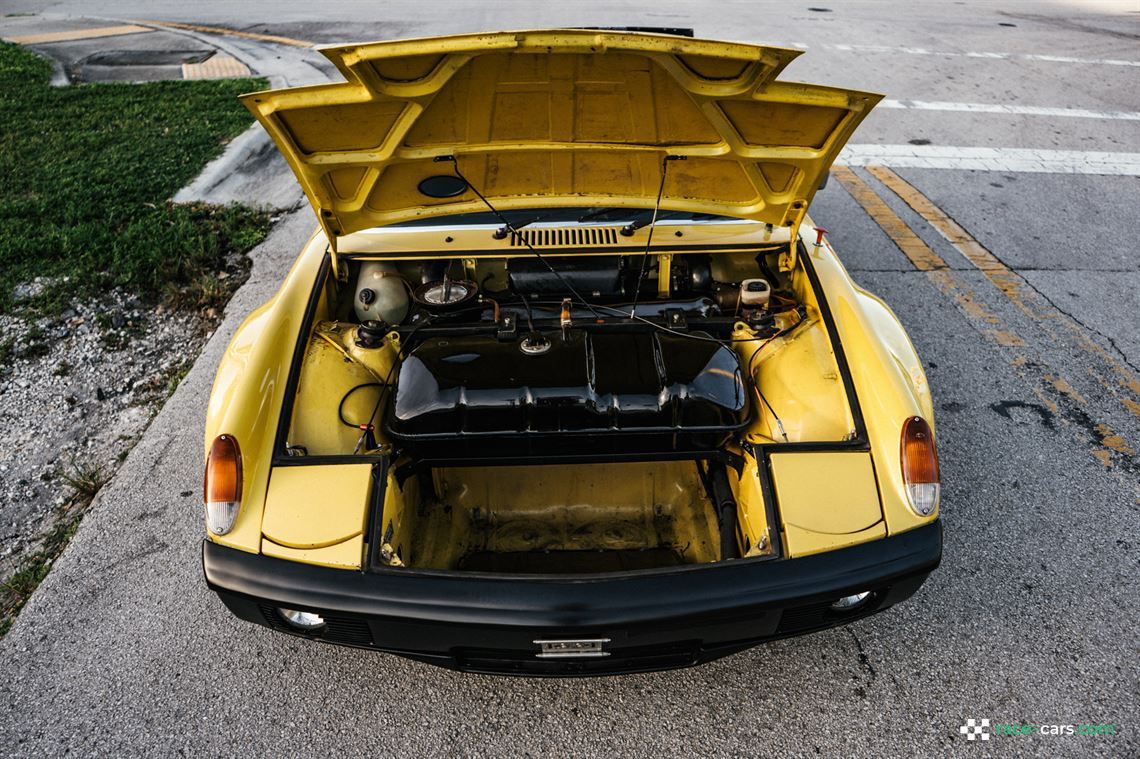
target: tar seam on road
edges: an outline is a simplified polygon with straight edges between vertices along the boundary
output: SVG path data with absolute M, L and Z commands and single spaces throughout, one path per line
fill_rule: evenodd
M 1125 396 L 1117 398 L 1129 413 L 1140 417 L 1140 381 L 1130 367 L 1090 337 L 1076 321 L 1035 288 L 1020 274 L 1009 268 L 965 229 L 916 188 L 886 166 L 869 166 L 866 170 L 893 192 L 937 231 L 1027 316 L 1039 324 L 1057 341 L 1065 338 L 1055 327 L 1060 323 L 1082 351 L 1105 364 L 1109 375 L 1115 378 L 1115 383 L 1108 382 L 1100 371 L 1093 375 L 1115 396 L 1122 390 Z
M 848 167 L 837 167 L 832 173 L 852 197 L 911 261 L 917 270 L 925 272 L 939 290 L 952 299 L 978 331 L 1001 348 L 1019 349 L 1008 360 L 1015 372 L 1031 384 L 1035 394 L 1053 413 L 1066 419 L 1089 435 L 1092 455 L 1108 470 L 1118 464 L 1128 471 L 1140 471 L 1135 460 L 1136 450 L 1110 426 L 1092 418 L 1086 408 L 1088 401 L 1059 373 L 1039 358 L 1030 357 L 1027 342 L 1006 325 L 998 315 L 987 309 L 966 284 L 863 180 Z

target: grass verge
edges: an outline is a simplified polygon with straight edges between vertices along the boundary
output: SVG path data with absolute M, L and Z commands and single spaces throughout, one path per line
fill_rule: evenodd
M 36 310 L 48 311 L 65 296 L 82 298 L 119 286 L 150 302 L 169 296 L 184 306 L 223 303 L 233 288 L 217 286 L 242 281 L 239 257 L 263 239 L 268 229 L 268 215 L 246 207 L 172 204 L 167 200 L 224 149 L 224 144 L 247 128 L 253 120 L 235 96 L 264 86 L 264 80 L 189 81 L 50 87 L 50 64 L 15 45 L 0 43 L 0 208 L 0 313 L 13 307 L 13 286 L 41 276 L 51 284 L 31 302 Z
M 247 251 L 265 238 L 270 215 L 244 206 L 175 205 L 168 200 L 253 121 L 235 96 L 265 86 L 264 79 L 88 85 L 50 88 L 50 64 L 17 46 L 0 42 L 0 314 L 18 310 L 22 316 L 57 313 L 69 299 L 103 296 L 110 288 L 121 288 L 145 302 L 165 301 L 172 308 L 209 308 L 223 305 L 248 273 Z M 10 576 L 0 581 L 0 639 L 7 633 L 21 609 L 70 540 L 89 504 L 111 471 L 74 464 L 60 475 L 68 490 L 67 502 L 55 515 L 53 526 Z M 0 369 L 11 360 L 31 357 L 9 340 L 0 344 Z M 16 296 L 15 286 L 40 278 L 40 285 Z M 171 392 L 182 376 L 170 376 L 164 388 Z M 56 368 L 61 377 L 71 369 L 65 361 Z

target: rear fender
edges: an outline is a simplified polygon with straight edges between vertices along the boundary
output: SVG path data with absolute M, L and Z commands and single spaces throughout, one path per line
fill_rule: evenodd
M 233 529 L 224 536 L 209 535 L 211 540 L 238 549 L 256 553 L 260 548 L 262 514 L 284 393 L 299 334 L 324 258 L 324 237 L 314 235 L 303 250 L 276 294 L 248 316 L 232 337 L 217 370 L 206 416 L 204 443 L 206 453 L 216 435 L 227 434 L 235 437 L 241 450 L 243 470 L 242 504 Z

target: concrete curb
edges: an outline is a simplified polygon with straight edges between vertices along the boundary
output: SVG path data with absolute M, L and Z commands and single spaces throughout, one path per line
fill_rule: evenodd
M 207 202 L 217 204 L 242 203 L 266 210 L 292 209 L 302 202 L 303 195 L 292 172 L 267 133 L 256 123 L 229 143 L 222 155 L 210 162 L 191 183 L 177 192 L 172 199 L 175 203 Z
M 256 124 L 229 143 L 221 155 L 209 163 L 197 177 L 171 199 L 178 203 L 201 202 L 220 204 L 243 203 L 260 209 L 287 210 L 295 208 L 303 199 L 303 194 L 287 164 L 261 126 Z M 273 89 L 330 81 L 329 69 L 319 65 L 324 57 L 310 49 L 292 47 L 246 38 L 232 38 L 132 19 L 131 23 L 186 37 L 224 52 L 248 66 L 254 74 L 266 77 Z M 127 20 L 113 19 L 123 23 Z

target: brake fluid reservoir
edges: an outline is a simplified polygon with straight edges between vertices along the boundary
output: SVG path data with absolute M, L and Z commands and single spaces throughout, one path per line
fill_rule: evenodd
M 378 320 L 393 325 L 401 323 L 407 314 L 409 302 L 407 288 L 393 263 L 385 262 L 364 262 L 360 268 L 354 301 L 355 312 L 360 322 Z

